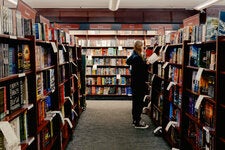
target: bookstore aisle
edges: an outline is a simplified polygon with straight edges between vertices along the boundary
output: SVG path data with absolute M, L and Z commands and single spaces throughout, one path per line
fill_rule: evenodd
M 168 150 L 170 149 L 167 143 L 160 137 L 154 136 L 153 131 L 155 128 L 148 116 L 143 114 L 142 119 L 151 126 L 147 129 L 136 129 L 132 126 L 131 121 L 131 101 L 120 101 L 118 100 L 114 101 L 106 100 L 108 101 L 100 100 L 87 100 L 87 109 L 82 114 L 80 118 L 77 126 L 74 133 L 73 138 L 67 146 L 67 150 L 132 150 L 146 150 L 144 149 L 153 150 Z

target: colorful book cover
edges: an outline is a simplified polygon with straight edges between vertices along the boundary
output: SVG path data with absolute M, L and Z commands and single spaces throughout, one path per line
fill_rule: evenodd
M 24 70 L 30 70 L 31 66 L 30 59 L 30 50 L 29 45 L 25 44 L 27 45 L 22 45 L 23 51 L 24 63 L 23 67 L 24 65 Z
M 18 45 L 17 48 L 17 67 L 18 73 L 23 73 L 24 71 L 24 56 L 23 49 L 22 45 Z
M 225 12 L 224 11 L 220 11 L 219 14 L 219 20 L 218 33 L 219 36 L 224 36 L 225 34 Z
M 210 17 L 208 16 L 206 20 L 206 41 L 215 40 L 216 40 L 216 38 L 218 34 L 219 19 L 215 17 Z
M 11 113 L 21 107 L 21 98 L 20 85 L 19 81 L 15 81 L 10 83 L 7 85 L 7 100 L 8 104 L 7 107 L 9 111 L 9 113 Z
M 1 88 L 0 86 L 0 118 L 1 120 L 4 116 L 5 117 L 7 110 L 7 108 L 6 105 L 7 107 L 6 103 L 7 97 L 6 90 L 6 86 L 2 86 Z
M 17 68 L 16 53 L 16 48 L 14 46 L 10 46 L 8 51 L 9 55 L 9 75 L 16 74 L 17 72 Z

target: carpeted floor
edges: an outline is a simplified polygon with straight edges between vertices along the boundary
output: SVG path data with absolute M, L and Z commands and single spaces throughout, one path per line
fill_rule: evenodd
M 153 135 L 153 131 L 155 128 L 152 124 L 148 116 L 142 114 L 142 119 L 151 126 L 147 129 L 136 129 L 132 126 L 131 122 L 131 101 L 108 101 L 110 100 L 105 101 L 101 100 L 100 101 L 88 100 L 87 103 L 87 107 L 80 117 L 79 122 L 76 128 L 73 136 L 73 140 L 71 140 L 67 147 L 67 150 L 169 150 L 170 148 L 166 142 L 164 141 L 162 137 L 157 137 Z

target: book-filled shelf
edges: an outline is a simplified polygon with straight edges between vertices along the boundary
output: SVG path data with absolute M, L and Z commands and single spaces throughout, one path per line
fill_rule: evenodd
M 54 149 L 65 149 L 68 143 L 71 138 L 79 117 L 82 111 L 80 104 L 80 78 L 81 67 L 78 61 L 81 60 L 81 50 L 76 47 L 76 41 L 74 36 L 70 36 L 66 31 L 57 27 L 57 24 L 50 24 L 46 18 L 37 14 L 33 16 L 29 15 L 32 18 L 26 17 L 27 13 L 33 14 L 35 11 L 23 2 L 19 1 L 20 8 L 27 10 L 25 16 L 21 10 L 12 10 L 1 5 L 1 10 L 0 17 L 5 16 L 0 25 L 1 29 L 0 36 L 0 107 L 1 112 L 0 117 L 0 128 L 1 134 L 0 149 L 13 149 L 17 150 L 22 149 L 43 149 L 47 150 Z M 6 14 L 2 16 L 3 12 Z
M 181 135 L 179 124 L 180 124 L 181 109 L 182 93 L 182 85 L 183 79 L 182 81 L 183 67 L 183 44 L 179 43 L 175 44 L 176 43 L 170 44 L 168 43 L 164 45 L 158 45 L 154 47 L 154 53 L 149 57 L 153 63 L 151 66 L 151 70 L 150 74 L 154 75 L 154 78 L 151 79 L 152 83 L 151 108 L 151 112 L 150 116 L 152 119 L 155 125 L 162 128 L 162 132 L 164 137 L 169 143 L 173 147 L 177 147 L 178 141 L 180 139 Z M 173 122 L 177 122 L 176 126 L 170 126 Z
M 140 40 L 144 43 L 151 44 L 147 37 L 151 37 L 154 35 L 148 35 L 146 31 L 140 30 L 79 30 L 75 31 L 71 34 L 75 35 L 78 40 L 79 45 L 82 47 L 82 53 L 86 56 L 85 65 L 86 63 L 85 74 L 86 80 L 85 82 L 86 88 L 85 92 L 88 99 L 96 98 L 99 99 L 112 99 L 110 98 L 124 99 L 131 98 L 132 92 L 130 86 L 130 68 L 126 65 L 126 61 L 127 57 L 131 55 L 133 48 L 134 43 L 136 40 Z
M 90 95 L 113 96 L 118 96 L 120 97 L 125 96 L 129 96 L 133 93 L 131 93 L 130 80 L 130 75 L 129 66 L 126 65 L 127 54 L 132 52 L 128 50 L 124 48 L 124 49 L 119 50 L 115 47 L 108 47 L 110 48 L 92 49 L 87 49 L 86 54 L 87 58 L 86 63 L 86 94 Z
M 201 14 L 196 15 L 192 18 L 198 18 L 198 24 L 190 25 L 186 25 L 184 20 L 184 28 L 180 29 L 175 33 L 168 34 L 163 37 L 169 36 L 170 42 L 166 42 L 164 37 L 164 42 L 158 41 L 158 45 L 154 47 L 154 53 L 148 58 L 152 61 L 152 65 L 151 71 L 154 76 L 152 83 L 151 112 L 150 116 L 156 125 L 162 127 L 163 136 L 172 148 L 185 149 L 208 149 L 213 150 L 225 145 L 223 126 L 224 124 L 223 119 L 224 105 L 223 98 L 224 96 L 222 87 L 224 83 L 224 68 L 222 64 L 224 55 L 224 37 L 222 31 L 224 31 L 223 26 L 224 22 L 222 18 L 209 17 L 201 18 Z M 196 20 L 193 21 L 191 17 L 186 20 L 192 21 L 196 23 Z M 220 16 L 222 16 L 224 12 L 220 12 Z M 154 38 L 157 39 L 163 39 L 161 38 Z

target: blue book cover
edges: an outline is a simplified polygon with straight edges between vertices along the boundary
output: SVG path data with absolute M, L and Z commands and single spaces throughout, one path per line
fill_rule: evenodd
M 17 73 L 17 69 L 16 56 L 16 51 L 15 47 L 9 47 L 8 51 L 9 55 L 9 75 L 16 74 Z
M 225 34 L 225 12 L 224 11 L 220 11 L 219 14 L 219 20 L 218 33 L 219 36 L 224 36 Z
M 218 29 L 219 19 L 215 17 L 207 17 L 206 22 L 206 41 L 216 40 L 217 34 Z

